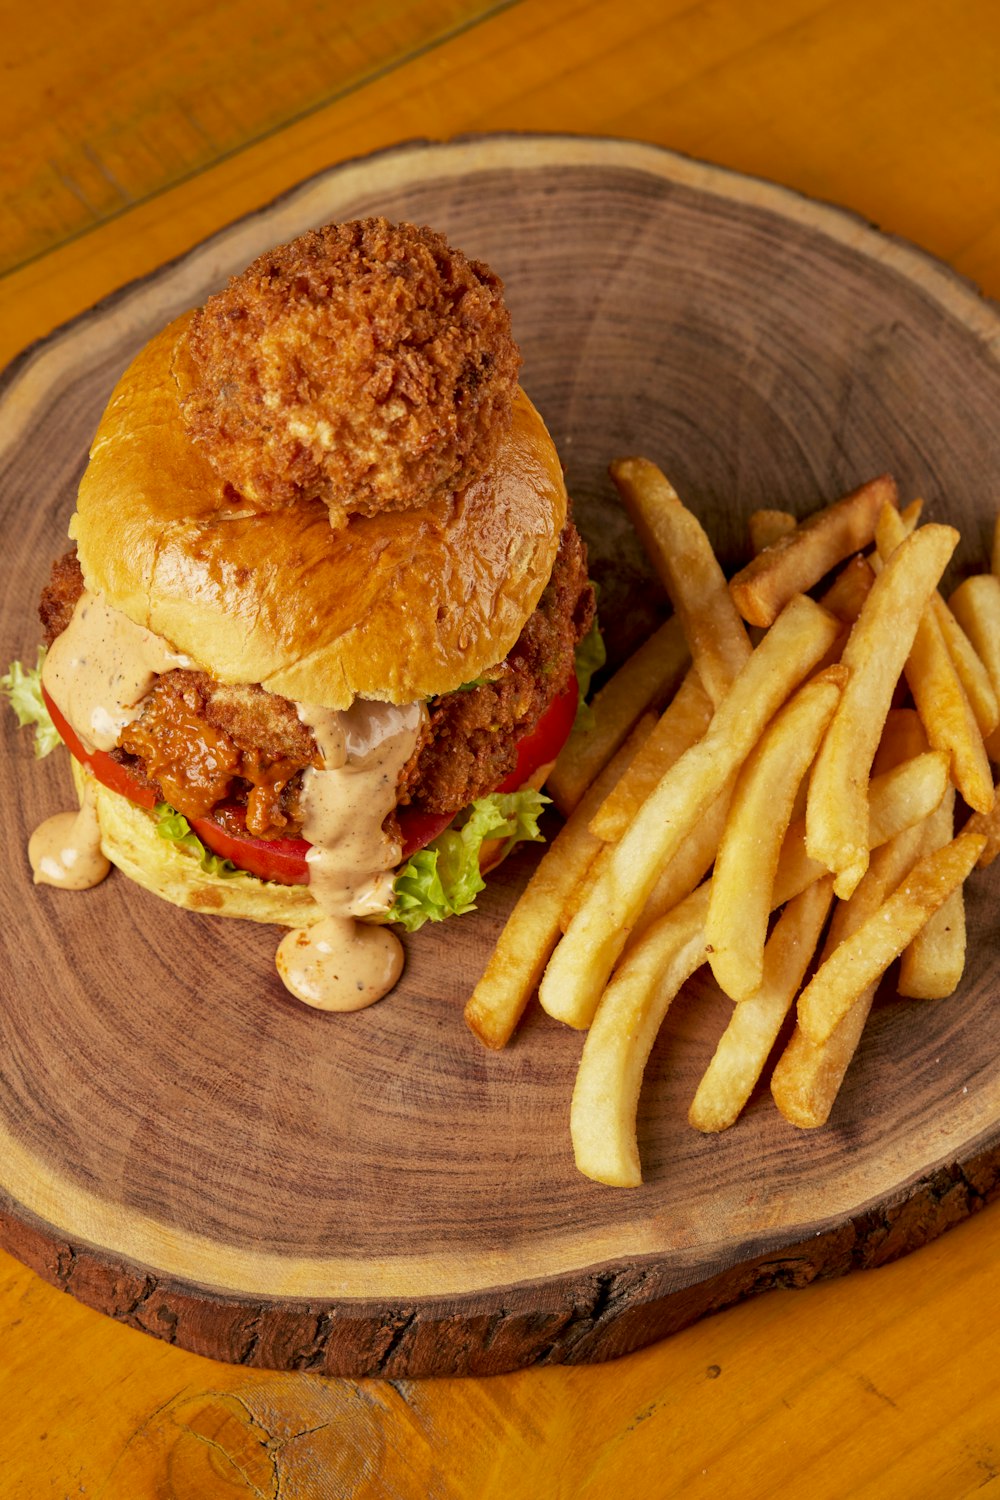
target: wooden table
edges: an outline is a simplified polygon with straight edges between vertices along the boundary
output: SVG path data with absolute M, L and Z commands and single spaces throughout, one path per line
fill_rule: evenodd
M 648 139 L 839 202 L 935 253 L 1000 297 L 1000 19 L 991 0 L 625 0 L 525 0 L 513 5 L 436 0 L 356 6 L 311 0 L 285 15 L 260 0 L 76 5 L 42 0 L 5 20 L 0 136 L 5 207 L 0 225 L 0 355 L 5 360 L 67 318 L 325 165 L 404 139 L 502 128 L 586 132 Z M 0 1254 L 0 1394 L 8 1417 L 0 1477 L 4 1497 L 276 1496 L 601 1497 L 609 1494 L 950 1497 L 974 1493 L 1000 1473 L 994 1257 L 1000 1255 L 1000 1214 L 992 1208 L 900 1264 L 737 1307 L 611 1366 L 536 1370 L 487 1380 L 375 1383 L 253 1371 L 214 1364 L 100 1318 Z

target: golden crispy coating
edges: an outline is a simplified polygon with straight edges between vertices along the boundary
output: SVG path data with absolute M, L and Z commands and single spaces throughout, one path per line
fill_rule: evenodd
M 268 509 L 317 495 L 329 505 L 333 525 L 354 511 L 365 514 L 419 505 L 437 493 L 458 491 L 489 468 L 500 433 L 507 429 L 520 361 L 498 278 L 482 263 L 469 260 L 429 229 L 375 218 L 322 227 L 262 256 L 196 313 L 187 340 L 188 388 L 182 398 L 184 424 L 222 478 L 253 503 Z

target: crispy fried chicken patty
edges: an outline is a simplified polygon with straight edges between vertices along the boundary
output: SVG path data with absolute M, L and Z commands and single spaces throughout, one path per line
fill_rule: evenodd
M 223 479 L 250 501 L 268 509 L 311 496 L 327 502 L 333 524 L 341 524 L 349 512 L 372 513 L 418 505 L 439 493 L 458 491 L 488 469 L 509 422 L 520 362 L 499 280 L 485 264 L 467 258 L 431 229 L 373 218 L 320 228 L 260 257 L 196 313 L 185 342 L 191 388 L 182 390 L 182 416 L 188 432 Z
M 226 803 L 241 809 L 237 816 L 254 836 L 297 836 L 302 829 L 298 797 L 304 768 L 322 764 L 313 736 L 298 717 L 294 703 L 257 685 L 224 686 L 203 672 L 177 668 L 157 678 L 136 719 L 126 726 L 112 755 L 158 795 L 189 817 L 200 817 Z M 586 550 L 573 524 L 566 523 L 549 583 L 513 648 L 489 680 L 430 700 L 424 736 L 398 780 L 398 801 L 435 813 L 453 813 L 492 789 L 516 767 L 516 744 L 529 733 L 572 675 L 575 645 L 589 630 L 594 614 L 593 590 L 587 579 Z M 85 585 L 75 551 L 57 559 L 38 606 L 47 645 L 66 628 Z

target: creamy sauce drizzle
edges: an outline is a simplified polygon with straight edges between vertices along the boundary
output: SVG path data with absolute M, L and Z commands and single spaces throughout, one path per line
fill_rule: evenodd
M 277 969 L 287 989 L 305 1003 L 324 1010 L 350 1011 L 362 1008 L 381 998 L 394 985 L 402 969 L 403 953 L 399 939 L 385 927 L 365 925 L 356 918 L 384 914 L 392 903 L 393 871 L 401 856 L 400 846 L 385 835 L 381 824 L 395 806 L 398 776 L 414 750 L 426 709 L 419 703 L 398 706 L 359 699 L 343 713 L 299 704 L 299 717 L 312 731 L 323 756 L 324 768 L 305 771 L 302 797 L 304 837 L 312 846 L 307 857 L 310 873 L 309 890 L 325 915 L 314 927 L 291 930 L 278 946 Z
M 275 964 L 287 989 L 305 1003 L 323 1010 L 351 1011 L 373 1003 L 394 987 L 403 967 L 403 946 L 389 929 L 357 920 L 384 915 L 393 902 L 393 873 L 402 849 L 385 835 L 381 825 L 395 806 L 398 776 L 415 748 L 426 709 L 419 703 L 399 706 L 358 699 L 346 712 L 298 705 L 299 718 L 312 730 L 325 764 L 305 771 L 302 796 L 303 836 L 309 843 L 310 891 L 324 915 L 314 927 L 291 930 L 279 945 Z M 43 684 L 86 749 L 114 749 L 123 728 L 136 717 L 155 677 L 176 667 L 191 668 L 196 663 L 95 595 L 82 594 L 69 625 L 52 643 L 43 670 Z M 28 845 L 34 881 L 72 889 L 86 889 L 102 880 L 110 867 L 100 848 L 100 830 L 89 782 L 79 812 L 58 814 L 38 827 Z
M 35 831 L 29 840 L 28 853 L 35 884 L 45 884 L 64 889 L 78 890 L 91 888 L 101 882 L 109 872 L 110 864 L 101 849 L 99 826 L 91 783 L 87 780 L 79 812 L 61 812 L 44 821 Z
M 195 666 L 191 659 L 173 650 L 165 640 L 108 605 L 101 597 L 83 592 L 68 626 L 54 641 L 46 657 L 42 675 L 42 683 L 86 748 L 108 751 L 115 747 L 122 729 L 137 716 L 142 700 L 150 690 L 155 677 L 174 668 Z

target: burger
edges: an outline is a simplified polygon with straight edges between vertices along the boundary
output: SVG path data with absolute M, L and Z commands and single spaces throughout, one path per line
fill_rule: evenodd
M 43 823 L 28 847 L 36 881 L 80 888 L 100 880 L 111 862 L 153 893 L 195 910 L 286 925 L 276 964 L 287 989 L 309 1005 L 352 1010 L 387 993 L 400 973 L 403 952 L 394 931 L 472 909 L 485 866 L 521 838 L 537 838 L 541 782 L 575 721 L 581 646 L 594 640 L 594 604 L 583 544 L 571 521 L 562 470 L 545 424 L 518 383 L 520 360 L 498 277 L 431 230 L 376 218 L 321 227 L 262 256 L 198 309 L 173 321 L 144 348 L 117 384 L 98 428 L 69 529 L 74 548 L 56 561 L 39 606 L 47 650 L 38 681 L 16 664 L 3 683 L 17 711 L 69 747 L 81 810 Z

